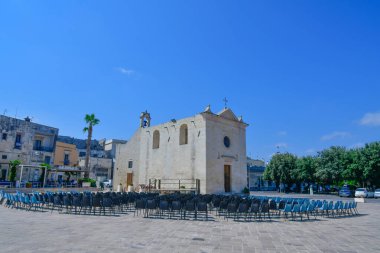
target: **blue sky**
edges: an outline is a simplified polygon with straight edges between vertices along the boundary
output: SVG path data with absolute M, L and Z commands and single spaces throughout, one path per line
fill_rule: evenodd
M 0 113 L 21 118 L 30 115 L 34 122 L 59 127 L 60 134 L 83 138 L 84 117 L 85 113 L 95 113 L 102 123 L 94 130 L 94 138 L 130 138 L 138 126 L 140 112 L 147 109 L 151 113 L 153 124 L 195 115 L 210 104 L 216 113 L 224 107 L 223 98 L 227 96 L 229 107 L 251 125 L 247 129 L 247 155 L 268 160 L 277 149 L 302 155 L 313 154 L 317 151 L 332 145 L 356 146 L 380 139 L 380 1 L 138 1 L 0 1 Z

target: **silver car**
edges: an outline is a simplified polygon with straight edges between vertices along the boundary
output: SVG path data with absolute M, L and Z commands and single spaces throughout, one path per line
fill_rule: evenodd
M 380 198 L 380 189 L 376 189 L 374 193 L 374 198 Z
M 369 190 L 365 188 L 357 188 L 355 192 L 355 197 L 369 198 L 373 198 L 374 196 L 374 192 Z

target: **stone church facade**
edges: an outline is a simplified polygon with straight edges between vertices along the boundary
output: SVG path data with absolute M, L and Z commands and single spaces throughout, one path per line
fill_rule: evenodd
M 155 126 L 151 126 L 149 113 L 143 112 L 140 117 L 140 126 L 129 141 L 123 145 L 118 145 L 116 152 L 116 163 L 114 169 L 114 184 L 115 190 L 120 183 L 126 189 L 128 185 L 146 185 L 153 180 L 182 180 L 198 180 L 200 193 L 241 192 L 247 183 L 246 146 L 246 130 L 247 124 L 243 122 L 242 117 L 237 118 L 230 108 L 224 108 L 220 113 L 213 113 L 208 105 L 204 112 L 191 117 L 179 120 L 175 120 Z

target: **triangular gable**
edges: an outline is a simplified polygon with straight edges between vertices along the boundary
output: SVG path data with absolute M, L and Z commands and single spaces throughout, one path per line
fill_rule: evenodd
M 230 108 L 225 108 L 220 112 L 218 113 L 218 117 L 219 116 L 223 118 L 235 121 L 239 121 L 239 120 L 236 116 L 232 111 Z

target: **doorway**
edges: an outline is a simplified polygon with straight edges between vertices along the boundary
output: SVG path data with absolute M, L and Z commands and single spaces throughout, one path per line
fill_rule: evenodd
M 132 179 L 133 173 L 127 173 L 127 186 L 132 186 L 133 184 L 133 177 Z
M 224 165 L 224 186 L 225 192 L 231 192 L 231 165 Z
M 1 175 L 0 179 L 5 180 L 6 180 L 7 170 L 6 169 L 2 169 L 1 171 Z

